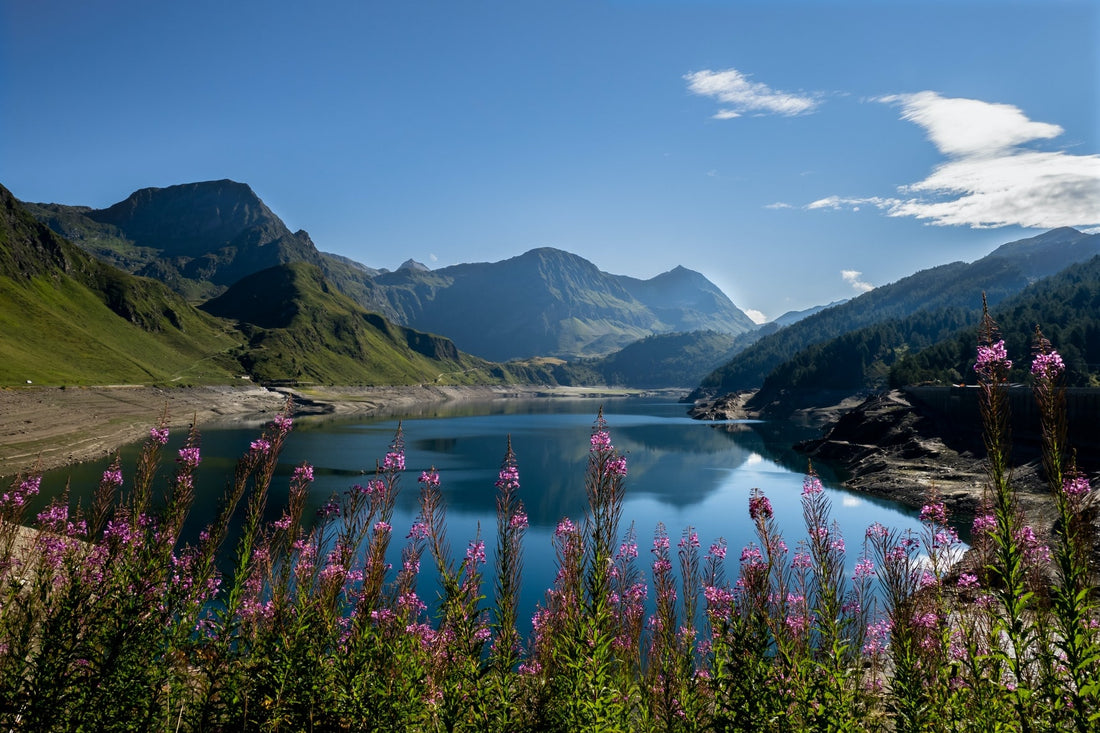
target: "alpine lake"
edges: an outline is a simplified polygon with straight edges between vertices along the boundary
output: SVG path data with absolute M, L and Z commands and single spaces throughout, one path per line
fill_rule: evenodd
M 398 415 L 345 417 L 305 416 L 296 418 L 283 450 L 267 503 L 267 520 L 278 519 L 286 502 L 292 469 L 306 461 L 314 467 L 314 479 L 303 521 L 311 523 L 330 499 L 370 479 L 401 425 L 407 461 L 393 517 L 389 562 L 400 566 L 400 552 L 417 517 L 420 473 L 434 467 L 440 476 L 452 554 L 461 560 L 468 544 L 480 534 L 488 554 L 483 591 L 491 607 L 496 527 L 496 479 L 510 439 L 520 469 L 519 495 L 529 516 L 522 557 L 521 634 L 529 630 L 529 619 L 558 572 L 552 538 L 558 522 L 567 516 L 579 525 L 588 507 L 584 482 L 592 428 L 601 406 L 614 447 L 625 454 L 628 467 L 620 533 L 634 526 L 639 550 L 638 566 L 649 576 L 650 548 L 659 522 L 664 525 L 674 548 L 686 529 L 697 532 L 703 554 L 718 537 L 728 542 L 727 577 L 735 578 L 740 549 L 757 538 L 747 509 L 751 490 L 759 487 L 771 501 L 778 524 L 792 553 L 806 534 L 801 511 L 802 483 L 809 464 L 791 445 L 818 433 L 795 425 L 753 421 L 705 422 L 688 418 L 685 404 L 648 398 L 521 399 L 422 405 Z M 195 474 L 196 499 L 183 532 L 192 540 L 212 519 L 237 460 L 260 434 L 262 425 L 201 429 L 202 462 Z M 827 467 L 815 466 L 831 501 L 832 515 L 846 538 L 849 576 L 860 555 L 866 528 L 876 522 L 903 531 L 921 532 L 917 512 L 891 502 L 842 489 Z M 70 485 L 70 499 L 86 505 L 109 460 L 98 460 L 45 473 L 36 512 Z M 165 485 L 187 431 L 175 430 L 166 449 L 157 488 Z M 431 557 L 424 553 L 419 591 L 430 607 L 435 594 Z M 131 480 L 140 445 L 120 450 L 125 491 Z M 224 550 L 228 570 L 235 540 L 232 534 Z

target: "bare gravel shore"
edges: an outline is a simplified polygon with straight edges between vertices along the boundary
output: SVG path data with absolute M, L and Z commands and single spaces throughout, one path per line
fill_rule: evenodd
M 141 439 L 165 416 L 173 429 L 185 428 L 194 422 L 198 426 L 239 423 L 259 423 L 271 419 L 292 398 L 296 414 L 369 414 L 384 410 L 404 409 L 414 405 L 452 401 L 480 401 L 511 397 L 567 396 L 578 397 L 620 394 L 611 390 L 575 388 L 415 386 L 344 388 L 272 389 L 252 385 L 164 388 L 141 386 L 67 387 L 0 387 L 0 476 L 12 476 L 38 467 L 45 470 L 108 455 L 122 446 Z

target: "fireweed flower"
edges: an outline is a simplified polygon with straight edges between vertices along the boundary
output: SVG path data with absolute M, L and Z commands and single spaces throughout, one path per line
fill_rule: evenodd
M 409 533 L 406 538 L 408 539 L 421 540 L 427 539 L 429 535 L 429 531 L 427 525 L 421 521 L 416 521 L 412 526 Z
M 568 518 L 563 518 L 556 527 L 555 534 L 556 537 L 561 537 L 575 534 L 577 530 L 576 525 Z
M 1007 353 L 1003 339 L 989 345 L 979 345 L 977 351 L 977 359 L 973 369 L 981 376 L 990 379 L 1011 369 L 1012 361 L 1007 358 Z
M 1038 379 L 1048 380 L 1052 380 L 1059 376 L 1064 370 L 1065 366 L 1061 357 L 1056 350 L 1049 353 L 1040 353 L 1035 356 L 1031 366 L 1031 374 Z
M 1089 493 L 1091 489 L 1089 481 L 1085 475 L 1067 476 L 1063 482 L 1063 491 L 1067 496 L 1074 497 L 1080 497 Z
M 386 533 L 391 532 L 391 525 L 384 521 L 378 521 L 373 528 L 375 532 Z
M 699 538 L 697 533 L 691 532 L 688 536 L 682 537 L 678 543 L 678 548 L 682 549 L 687 547 L 694 548 L 699 548 L 700 546 Z
M 289 433 L 292 427 L 292 419 L 288 416 L 279 413 L 273 420 L 273 424 L 278 432 L 283 435 Z
M 598 431 L 593 433 L 590 439 L 590 452 L 608 452 L 614 449 L 608 431 Z
M 862 558 L 857 563 L 854 570 L 854 578 L 871 577 L 875 575 L 875 570 L 873 561 L 869 558 Z
M 940 524 L 946 524 L 947 518 L 945 505 L 941 503 L 934 503 L 923 506 L 920 513 L 920 521 L 924 523 L 934 522 Z
M 626 476 L 627 472 L 627 465 L 625 457 L 620 456 L 608 461 L 607 468 L 608 472 L 613 475 Z
M 440 486 L 440 478 L 437 472 L 433 470 L 422 472 L 418 480 L 419 483 L 429 488 L 434 488 Z
M 485 564 L 486 560 L 485 545 L 484 541 L 480 540 L 476 540 L 469 544 L 466 554 L 467 561 L 473 564 Z
M 102 483 L 116 487 L 121 487 L 123 483 L 123 478 L 121 470 L 116 467 L 111 467 L 104 471 L 102 478 Z
M 180 449 L 178 453 L 177 463 L 186 468 L 193 469 L 197 467 L 201 461 L 201 453 L 198 447 L 193 446 Z
M 802 493 L 803 497 L 819 494 L 823 491 L 823 486 L 820 480 L 816 475 L 811 474 L 806 476 L 803 481 L 803 489 Z
M 520 485 L 518 467 L 512 465 L 508 465 L 501 469 L 498 475 L 498 479 L 494 486 L 501 489 L 518 489 Z
M 270 450 L 271 446 L 270 442 L 262 437 L 251 442 L 250 447 L 251 451 L 260 454 L 265 454 Z
M 770 519 L 773 517 L 773 511 L 771 503 L 766 496 L 761 493 L 755 493 L 750 497 L 749 508 L 750 518 L 755 521 L 761 518 Z
M 403 452 L 390 452 L 387 453 L 383 463 L 383 469 L 388 470 L 405 471 L 405 457 Z
M 513 515 L 510 521 L 510 526 L 514 529 L 526 529 L 529 525 L 527 515 L 522 512 L 518 512 Z
M 307 463 L 303 463 L 303 464 L 295 468 L 293 474 L 293 479 L 296 481 L 312 482 L 314 479 L 314 474 L 313 467 Z
M 162 446 L 167 443 L 169 436 L 169 429 L 166 427 L 155 427 L 150 429 L 150 440 L 153 442 Z
M 975 535 L 979 535 L 985 533 L 992 533 L 996 528 L 996 518 L 992 515 L 987 514 L 976 516 L 973 522 L 972 530 Z
M 980 587 L 979 580 L 975 574 L 964 572 L 960 574 L 957 584 L 959 588 L 966 589 L 976 589 Z
M 39 493 L 41 478 L 40 476 L 32 476 L 22 480 L 13 490 L 3 493 L 0 499 L 4 503 L 9 503 L 16 507 L 21 507 L 32 497 Z

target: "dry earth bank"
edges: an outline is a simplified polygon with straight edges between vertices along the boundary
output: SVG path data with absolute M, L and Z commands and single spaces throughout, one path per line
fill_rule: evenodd
M 258 423 L 270 419 L 292 397 L 296 414 L 369 414 L 384 410 L 397 410 L 420 404 L 453 401 L 481 401 L 514 397 L 595 397 L 628 394 L 620 390 L 580 388 L 399 386 L 351 388 L 269 389 L 258 386 L 235 387 L 225 386 L 166 388 L 142 386 L 107 386 L 103 387 L 28 387 L 0 388 L 0 476 L 11 476 L 34 468 L 49 469 L 108 455 L 127 443 L 139 440 L 166 414 L 172 429 L 184 429 L 193 422 L 200 426 L 239 423 Z

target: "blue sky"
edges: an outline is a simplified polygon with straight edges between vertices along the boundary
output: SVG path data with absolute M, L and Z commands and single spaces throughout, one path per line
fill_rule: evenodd
M 106 207 L 139 188 L 222 178 L 247 182 L 292 229 L 305 228 L 319 248 L 391 270 L 410 257 L 433 267 L 511 257 L 534 247 L 551 246 L 577 253 L 610 272 L 648 278 L 680 264 L 704 273 L 744 309 L 768 317 L 845 297 L 944 262 L 976 259 L 1003 243 L 1063 225 L 1100 229 L 1100 3 L 1051 0 L 1028 2 L 667 2 L 636 0 L 577 2 L 301 2 L 0 0 L 0 182 L 22 199 Z

